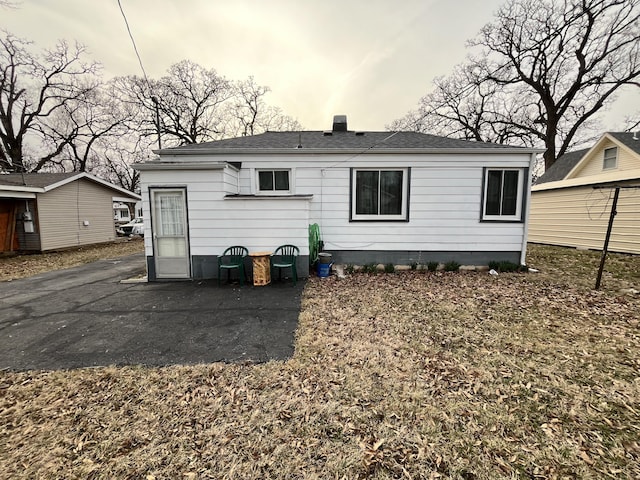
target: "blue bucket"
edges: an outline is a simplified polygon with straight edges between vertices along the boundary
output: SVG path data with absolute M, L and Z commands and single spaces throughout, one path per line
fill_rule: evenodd
M 330 275 L 330 271 L 332 264 L 328 263 L 327 264 L 323 263 L 318 263 L 317 266 L 317 273 L 318 277 L 323 278 L 327 277 Z

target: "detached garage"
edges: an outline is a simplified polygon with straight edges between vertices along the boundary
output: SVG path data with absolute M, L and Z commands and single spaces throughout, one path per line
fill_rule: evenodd
M 113 215 L 113 201 L 136 202 L 140 200 L 139 196 L 122 188 L 86 173 L 26 173 L 24 174 L 0 174 L 0 244 L 3 252 L 20 251 L 44 251 L 60 249 L 83 245 L 113 241 L 116 237 Z

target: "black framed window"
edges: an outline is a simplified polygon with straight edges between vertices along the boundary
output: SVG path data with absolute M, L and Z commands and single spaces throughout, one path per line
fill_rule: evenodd
M 351 198 L 351 220 L 408 220 L 408 169 L 361 169 L 353 168 L 352 173 Z
M 523 169 L 486 169 L 485 171 L 482 219 L 487 220 L 520 221 L 522 216 L 523 174 Z
M 275 192 L 280 193 L 286 193 L 290 191 L 290 170 L 260 170 L 258 173 L 258 192 L 264 192 L 271 193 Z

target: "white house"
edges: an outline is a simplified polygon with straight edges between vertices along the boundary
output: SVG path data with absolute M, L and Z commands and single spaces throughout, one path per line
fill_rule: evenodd
M 525 261 L 531 167 L 538 150 L 439 137 L 413 132 L 368 132 L 347 130 L 346 116 L 336 116 L 331 131 L 275 132 L 160 150 L 158 159 L 134 166 L 140 171 L 143 208 L 146 225 L 145 245 L 149 280 L 217 277 L 217 258 L 230 245 L 244 245 L 251 251 L 272 251 L 281 244 L 296 244 L 300 249 L 299 272 L 309 273 L 309 225 L 318 224 L 325 251 L 332 253 L 334 261 L 347 264 L 386 263 L 405 264 L 455 260 L 462 264 L 487 264 L 490 260 Z

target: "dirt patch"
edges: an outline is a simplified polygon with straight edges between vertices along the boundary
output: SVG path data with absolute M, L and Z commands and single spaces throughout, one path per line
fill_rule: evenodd
M 23 278 L 50 271 L 73 267 L 102 259 L 114 258 L 144 252 L 144 241 L 140 238 L 130 238 L 111 243 L 78 247 L 57 252 L 10 256 L 0 256 L 0 281 L 9 281 L 15 279 Z
M 293 360 L 256 365 L 216 364 L 160 368 L 116 367 L 49 372 L 2 373 L 0 377 L 0 468 L 9 478 L 209 478 L 214 479 L 257 478 L 491 479 L 498 478 L 640 478 L 640 361 L 639 298 L 606 291 L 595 292 L 585 287 L 591 269 L 580 276 L 570 250 L 557 257 L 540 246 L 539 259 L 546 258 L 560 271 L 573 272 L 558 282 L 547 263 L 535 260 L 541 274 L 434 273 L 410 272 L 308 280 L 305 291 Z

